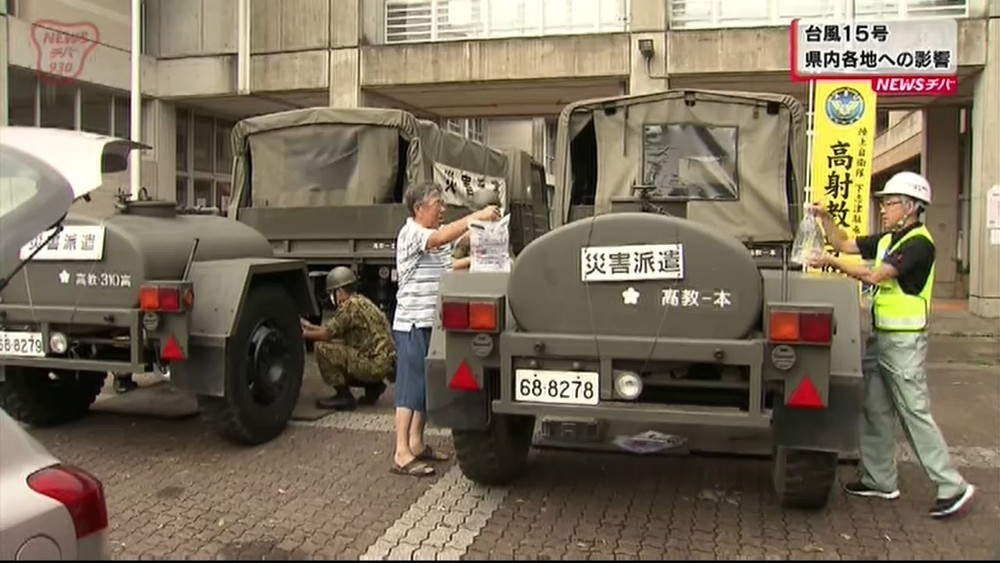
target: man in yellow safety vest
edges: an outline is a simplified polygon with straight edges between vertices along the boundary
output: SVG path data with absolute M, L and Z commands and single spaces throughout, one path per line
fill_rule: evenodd
M 860 441 L 861 479 L 845 486 L 846 492 L 857 496 L 895 499 L 901 495 L 897 488 L 896 443 L 893 430 L 893 415 L 898 416 L 912 450 L 937 489 L 937 500 L 929 512 L 932 517 L 944 518 L 955 514 L 971 500 L 976 488 L 964 480 L 950 460 L 947 444 L 929 410 L 929 396 L 926 378 L 927 330 L 935 268 L 935 248 L 933 238 L 920 218 L 931 201 L 931 186 L 923 176 L 910 172 L 900 172 L 893 176 L 881 191 L 873 195 L 878 198 L 884 233 L 850 238 L 836 225 L 822 206 L 814 205 L 812 211 L 821 218 L 829 242 L 840 254 L 858 254 L 875 265 L 852 262 L 824 253 L 808 261 L 811 267 L 831 266 L 854 278 L 874 286 L 872 305 L 873 331 L 866 344 L 864 363 L 864 401 Z

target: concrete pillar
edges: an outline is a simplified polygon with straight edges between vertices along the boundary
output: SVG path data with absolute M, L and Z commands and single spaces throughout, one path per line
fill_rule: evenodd
M 174 200 L 176 196 L 176 106 L 171 102 L 155 99 L 144 103 L 143 121 L 144 141 L 153 148 L 143 157 L 142 182 L 152 196 L 162 199 Z
M 330 30 L 329 105 L 336 107 L 358 107 L 366 105 L 361 87 L 359 42 L 366 3 L 361 0 L 339 0 L 331 3 Z
M 961 179 L 960 109 L 957 105 L 925 108 L 923 118 L 921 172 L 929 181 L 933 189 L 933 203 L 927 211 L 925 222 L 935 240 L 936 252 L 936 261 L 934 297 L 947 299 L 959 297 L 956 293 L 957 262 L 956 258 L 959 212 L 959 183 Z
M 973 101 L 972 132 L 971 208 L 969 304 L 970 311 L 975 315 L 991 318 L 1000 318 L 1000 244 L 992 244 L 987 226 L 987 194 L 991 187 L 1000 185 L 1000 131 L 997 126 L 1000 121 L 1000 18 L 994 17 L 988 21 L 987 50 L 986 63 L 983 71 L 977 80 Z
M 668 88 L 666 59 L 667 3 L 662 0 L 631 0 L 630 26 L 631 30 L 630 41 L 630 58 L 631 64 L 628 90 L 630 94 L 652 93 Z M 652 40 L 653 52 L 649 58 L 644 57 L 639 50 L 640 40 Z

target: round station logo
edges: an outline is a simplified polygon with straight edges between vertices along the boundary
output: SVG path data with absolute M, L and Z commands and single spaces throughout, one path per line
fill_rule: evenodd
M 840 87 L 831 92 L 825 103 L 825 110 L 829 119 L 834 123 L 839 125 L 848 126 L 853 124 L 860 120 L 865 111 L 865 103 L 863 98 L 859 91 L 850 87 Z

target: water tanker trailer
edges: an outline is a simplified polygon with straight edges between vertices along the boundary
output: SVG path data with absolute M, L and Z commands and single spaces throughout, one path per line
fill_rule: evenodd
M 183 213 L 172 201 L 121 200 L 111 216 L 101 219 L 71 213 L 53 228 L 43 231 L 19 250 L 2 255 L 3 273 L 15 271 L 0 292 L 0 403 L 9 414 L 23 422 L 42 427 L 66 423 L 84 415 L 99 394 L 108 373 L 169 372 L 170 384 L 196 394 L 201 415 L 222 436 L 237 443 L 260 444 L 282 434 L 300 395 L 305 351 L 298 318 L 318 312 L 303 261 L 275 259 L 269 241 L 250 226 L 215 215 Z
M 803 508 L 824 507 L 835 482 L 838 459 L 856 451 L 860 408 L 862 325 L 858 284 L 843 276 L 806 273 L 787 259 L 802 206 L 806 121 L 800 104 L 792 97 L 766 94 L 679 90 L 574 103 L 561 113 L 555 187 L 560 226 L 529 243 L 517 257 L 510 272 L 448 272 L 442 277 L 439 321 L 432 334 L 427 365 L 428 423 L 451 429 L 458 463 L 469 480 L 492 485 L 509 483 L 525 471 L 537 421 L 543 434 L 580 446 L 610 443 L 610 426 L 628 424 L 651 430 L 667 427 L 729 435 L 758 431 L 771 438 L 773 487 L 782 504 Z

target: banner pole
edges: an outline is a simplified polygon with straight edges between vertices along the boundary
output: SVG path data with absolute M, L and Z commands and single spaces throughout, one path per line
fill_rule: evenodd
M 815 79 L 809 79 L 808 84 L 807 139 L 807 153 L 806 180 L 804 188 L 804 196 L 803 215 L 807 213 L 806 208 L 812 201 L 812 175 L 815 129 L 814 131 L 815 119 Z M 807 272 L 809 268 L 804 262 L 800 267 L 802 272 Z

